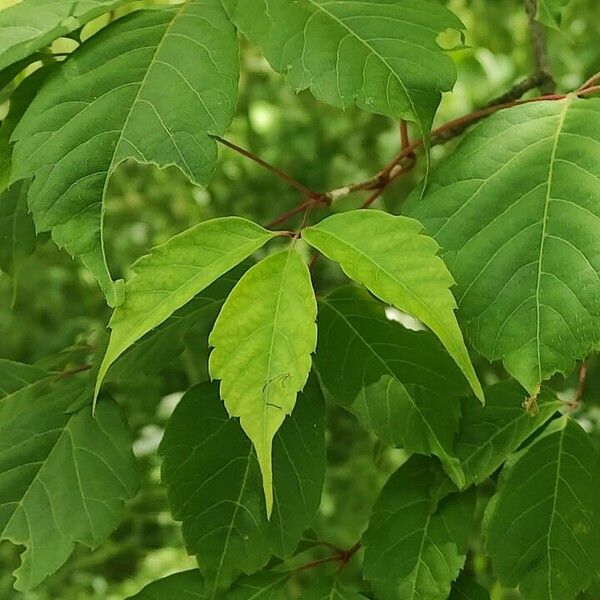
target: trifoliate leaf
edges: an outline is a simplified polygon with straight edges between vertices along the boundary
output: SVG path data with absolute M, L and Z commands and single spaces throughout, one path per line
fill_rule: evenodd
M 495 471 L 505 460 L 514 451 L 532 434 L 546 423 L 564 404 L 549 390 L 543 390 L 536 399 L 537 407 L 534 415 L 522 406 L 529 396 L 515 381 L 496 384 L 486 389 L 486 403 L 483 407 L 473 398 L 463 399 L 459 432 L 455 441 L 455 451 L 465 475 L 467 485 L 480 483 Z
M 356 210 L 330 216 L 318 224 L 303 231 L 303 237 L 307 242 L 332 260 L 338 262 L 349 277 L 361 283 L 382 300 L 419 319 L 437 335 L 463 372 L 478 397 L 483 400 L 483 392 L 472 365 L 454 314 L 455 302 L 450 290 L 453 280 L 442 260 L 437 256 L 438 246 L 433 239 L 422 233 L 422 227 L 418 221 L 373 210 Z
M 354 287 L 345 287 L 337 290 L 319 302 L 318 326 L 319 336 L 315 361 L 321 383 L 334 400 L 350 409 L 367 429 L 372 431 L 388 444 L 402 447 L 411 452 L 437 455 L 442 461 L 446 470 L 459 486 L 465 483 L 459 462 L 453 455 L 454 437 L 459 428 L 460 404 L 458 397 L 466 391 L 466 383 L 459 369 L 431 333 L 410 331 L 386 318 L 384 307 L 364 290 Z
M 310 381 L 299 399 L 296 409 L 275 436 L 273 454 L 274 484 L 274 505 L 272 518 L 267 520 L 259 467 L 255 450 L 235 419 L 231 419 L 219 397 L 217 385 L 205 383 L 191 389 L 179 403 L 168 424 L 160 451 L 165 458 L 162 470 L 163 482 L 167 485 L 169 501 L 175 518 L 182 521 L 183 534 L 189 551 L 198 556 L 200 567 L 206 578 L 206 597 L 213 599 L 242 572 L 252 573 L 262 568 L 272 554 L 287 558 L 293 553 L 304 530 L 308 528 L 319 505 L 325 470 L 324 404 L 316 381 Z
M 465 561 L 467 542 L 469 538 L 475 504 L 475 495 L 472 489 L 465 492 L 449 494 L 436 503 L 434 496 L 440 480 L 440 469 L 433 460 L 423 457 L 413 456 L 392 475 L 384 487 L 375 505 L 367 530 L 363 536 L 363 544 L 365 548 L 364 575 L 372 584 L 378 600 L 445 600 L 450 593 L 452 581 L 456 579 Z
M 131 380 L 142 375 L 152 375 L 168 367 L 170 362 L 184 352 L 187 343 L 192 344 L 196 361 L 200 357 L 204 357 L 207 365 L 209 349 L 208 337 L 221 307 L 229 294 L 250 263 L 233 269 L 220 277 L 181 308 L 176 311 L 165 321 L 142 337 L 124 352 L 108 370 L 105 380 Z
M 29 57 L 58 38 L 66 35 L 80 28 L 86 23 L 99 16 L 126 3 L 129 0 L 21 0 L 21 2 L 0 12 L 0 70 L 4 69 L 12 64 Z
M 98 279 L 111 305 L 120 303 L 120 290 L 114 287 L 105 260 L 102 239 L 103 200 L 110 176 L 118 165 L 128 158 L 161 166 L 176 165 L 194 182 L 204 185 L 211 176 L 217 156 L 216 143 L 208 134 L 222 134 L 234 112 L 238 71 L 238 49 L 234 30 L 218 0 L 191 0 L 176 6 L 134 13 L 115 22 L 83 44 L 48 80 L 28 110 L 14 133 L 13 180 L 33 177 L 29 195 L 29 204 L 38 231 L 52 231 L 54 240 L 83 262 Z
M 487 550 L 493 559 L 494 569 L 501 583 L 507 587 L 519 587 L 524 597 L 539 600 L 571 600 L 589 587 L 593 576 L 600 576 L 600 488 L 597 481 L 600 476 L 600 458 L 589 437 L 576 422 L 566 416 L 552 422 L 532 444 L 509 459 L 503 470 L 496 492 L 487 508 L 484 520 L 484 530 Z
M 463 574 L 461 574 L 457 581 L 453 584 L 451 593 L 448 600 L 490 600 L 490 595 L 488 591 L 471 578 Z
M 66 411 L 85 389 L 85 380 L 54 378 L 31 381 L 41 375 L 30 370 L 22 380 L 23 386 L 18 390 L 10 383 L 11 392 L 0 400 L 0 538 L 27 547 L 21 556 L 21 565 L 15 572 L 17 590 L 30 590 L 63 565 L 72 551 L 76 541 L 95 549 L 120 521 L 124 501 L 132 497 L 138 487 L 130 436 L 118 406 L 111 400 L 100 401 L 94 418 L 88 406 L 73 414 Z M 11 378 L 12 383 L 24 374 L 23 365 L 15 365 Z
M 577 360 L 586 357 L 600 342 L 600 205 L 597 201 L 600 172 L 600 99 L 583 100 L 570 96 L 561 101 L 533 103 L 499 112 L 475 128 L 432 176 L 427 196 L 421 200 L 414 198 L 409 213 L 419 219 L 444 250 L 443 257 L 457 283 L 458 316 L 474 348 L 490 360 L 503 360 L 505 368 L 531 393 L 536 393 L 540 383 L 556 372 L 569 373 Z
M 224 5 L 238 28 L 261 49 L 274 70 L 285 75 L 290 85 L 297 90 L 310 89 L 317 99 L 342 108 L 356 103 L 361 109 L 397 119 L 402 118 L 417 122 L 423 137 L 427 137 L 443 91 L 449 91 L 454 85 L 456 73 L 452 59 L 441 50 L 436 41 L 438 35 L 448 29 L 462 30 L 463 25 L 453 13 L 438 3 L 425 0 L 372 0 L 368 2 L 352 0 L 224 0 Z
M 133 277 L 125 286 L 125 300 L 114 312 L 109 325 L 112 331 L 110 341 L 97 378 L 96 394 L 100 388 L 103 378 L 111 364 L 129 347 L 147 333 L 163 322 L 222 275 L 244 260 L 275 235 L 252 222 L 238 217 L 225 217 L 203 222 L 173 237 L 165 243 L 154 248 L 150 254 L 139 259 L 132 267 Z
M 209 357 L 209 371 L 212 378 L 221 380 L 220 393 L 231 416 L 240 417 L 240 424 L 254 445 L 262 474 L 267 512 L 270 517 L 273 502 L 271 452 L 273 436 L 294 408 L 297 394 L 305 385 L 311 366 L 311 355 L 316 345 L 316 303 L 308 269 L 300 254 L 293 247 L 263 259 L 243 276 L 226 301 L 210 335 L 209 342 L 214 348 Z

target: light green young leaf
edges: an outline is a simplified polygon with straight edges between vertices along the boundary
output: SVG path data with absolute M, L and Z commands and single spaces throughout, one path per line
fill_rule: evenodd
M 27 182 L 18 182 L 0 194 L 0 270 L 12 276 L 16 277 L 25 259 L 35 251 L 36 245 L 36 236 L 33 221 L 27 211 Z
M 19 3 L 0 11 L 0 70 L 30 56 L 56 39 L 66 35 L 80 28 L 86 23 L 99 16 L 126 3 L 129 0 L 23 0 Z
M 108 369 L 120 355 L 144 335 L 159 325 L 225 273 L 247 258 L 276 234 L 268 231 L 253 222 L 237 217 L 224 217 L 203 222 L 173 237 L 163 244 L 156 247 L 147 255 L 139 259 L 132 267 L 135 276 L 125 284 L 125 300 L 114 312 L 109 324 L 112 331 L 108 348 L 101 365 L 96 384 L 96 396 Z
M 52 231 L 54 240 L 83 262 L 96 276 L 111 305 L 119 304 L 122 289 L 114 286 L 107 268 L 102 241 L 103 200 L 110 176 L 119 164 L 128 158 L 161 166 L 176 165 L 194 182 L 205 185 L 213 172 L 217 155 L 216 143 L 209 134 L 222 134 L 234 113 L 238 72 L 238 48 L 234 30 L 218 0 L 191 0 L 177 6 L 134 13 L 115 22 L 83 44 L 49 79 L 31 105 L 14 133 L 13 180 L 33 177 L 29 195 L 29 204 L 38 231 Z
M 94 419 L 88 406 L 76 413 L 67 413 L 67 407 L 85 390 L 85 379 L 40 379 L 33 383 L 41 375 L 16 363 L 12 371 L 9 387 L 12 391 L 0 400 L 0 538 L 26 547 L 21 565 L 16 571 L 16 590 L 30 590 L 63 565 L 72 551 L 76 541 L 95 549 L 120 521 L 124 501 L 132 497 L 137 489 L 137 478 L 131 446 L 131 439 L 118 406 L 110 400 L 100 402 Z M 3 374 L 12 369 L 5 361 L 1 368 Z M 22 387 L 16 390 L 14 382 L 22 377 Z
M 515 451 L 527 438 L 546 423 L 564 405 L 551 390 L 543 390 L 537 397 L 538 412 L 534 415 L 523 408 L 523 403 L 529 396 L 515 381 L 499 383 L 486 389 L 486 403 L 483 407 L 473 398 L 463 399 L 460 429 L 455 442 L 455 454 L 458 458 L 466 477 L 466 485 L 479 484 L 495 471 L 511 453 Z
M 188 343 L 193 345 L 195 361 L 200 357 L 204 357 L 207 366 L 209 352 L 208 337 L 219 311 L 227 297 L 243 273 L 251 264 L 249 260 L 247 265 L 236 267 L 219 278 L 173 314 L 165 321 L 142 337 L 124 352 L 108 370 L 104 380 L 113 381 L 131 380 L 142 375 L 151 375 L 161 371 L 168 366 L 170 361 L 182 354 Z
M 209 357 L 209 371 L 212 378 L 221 380 L 220 394 L 230 415 L 240 417 L 240 424 L 254 445 L 262 474 L 267 513 L 270 517 L 273 504 L 271 453 L 273 436 L 294 408 L 297 394 L 306 383 L 311 365 L 311 353 L 315 350 L 317 333 L 315 321 L 317 308 L 307 265 L 295 248 L 291 247 L 266 258 L 249 270 L 238 283 L 224 304 L 208 340 L 214 348 Z
M 452 581 L 456 579 L 464 563 L 475 505 L 474 489 L 448 495 L 435 505 L 433 496 L 439 484 L 441 472 L 434 460 L 414 455 L 390 477 L 375 505 L 367 530 L 363 536 L 365 551 L 363 570 L 366 579 L 370 581 L 379 600 L 445 600 L 450 593 Z
M 174 574 L 151 583 L 136 595 L 132 596 L 127 600 L 208 600 L 210 597 L 205 589 L 205 580 L 197 569 Z M 281 593 L 289 579 L 289 575 L 285 573 L 278 573 L 266 571 L 238 579 L 230 590 L 220 597 L 223 600 L 281 600 Z
M 372 210 L 356 210 L 330 216 L 315 226 L 305 229 L 302 235 L 307 242 L 332 260 L 338 262 L 349 277 L 365 285 L 371 292 L 382 300 L 419 319 L 437 335 L 460 368 L 478 397 L 483 400 L 483 392 L 472 365 L 454 314 L 455 302 L 450 290 L 453 280 L 442 260 L 437 256 L 438 246 L 433 239 L 421 233 L 422 227 L 417 220 Z
M 451 593 L 448 600 L 490 600 L 490 595 L 488 591 L 474 580 L 468 576 L 461 574 L 457 581 L 453 584 Z
M 545 25 L 554 29 L 559 29 L 563 10 L 572 0 L 537 0 L 537 6 L 536 19 Z
M 440 458 L 447 472 L 460 487 L 464 484 L 464 477 L 459 462 L 453 455 L 454 436 L 458 432 L 460 412 L 460 397 L 468 388 L 459 369 L 431 333 L 410 331 L 386 318 L 383 305 L 363 289 L 345 286 L 319 301 L 318 328 L 319 336 L 315 361 L 321 383 L 334 400 L 350 409 L 367 429 L 372 431 L 388 444 L 402 447 L 411 452 L 434 454 Z
M 224 4 L 237 27 L 262 50 L 274 70 L 285 75 L 288 82 L 296 90 L 310 89 L 317 99 L 341 108 L 356 104 L 364 110 L 385 115 L 396 120 L 402 118 L 416 122 L 423 137 L 428 137 L 432 121 L 443 91 L 451 90 L 457 77 L 453 60 L 441 50 L 436 41 L 437 35 L 448 29 L 462 30 L 463 24 L 453 13 L 436 2 L 425 0 L 372 0 L 368 2 L 347 0 L 224 0 Z
M 493 559 L 494 569 L 501 583 L 508 587 L 519 587 L 524 597 L 539 600 L 571 600 L 589 587 L 593 577 L 600 574 L 600 458 L 589 437 L 577 423 L 565 416 L 552 422 L 534 442 L 519 453 L 510 458 L 503 470 L 496 492 L 486 509 L 484 524 L 487 551 Z
M 220 597 L 219 592 L 228 587 L 241 572 L 252 573 L 262 568 L 273 553 L 285 559 L 293 553 L 304 530 L 308 528 L 319 506 L 325 470 L 324 403 L 316 381 L 309 381 L 299 400 L 296 410 L 275 435 L 273 460 L 274 480 L 274 505 L 272 518 L 267 521 L 260 471 L 253 446 L 236 421 L 230 418 L 219 397 L 217 384 L 204 383 L 189 390 L 177 407 L 168 424 L 160 450 L 164 458 L 162 473 L 163 482 L 167 485 L 169 501 L 175 518 L 182 521 L 183 534 L 189 551 L 198 557 L 201 570 L 206 578 L 206 598 Z
M 476 127 L 432 176 L 428 195 L 422 200 L 414 198 L 409 213 L 419 219 L 444 250 L 443 256 L 457 283 L 458 316 L 476 350 L 490 360 L 502 359 L 507 370 L 531 393 L 536 393 L 540 383 L 556 372 L 569 373 L 577 360 L 586 357 L 600 342 L 600 205 L 597 201 L 600 167 L 600 99 L 578 99 L 570 96 L 561 101 L 533 103 L 499 112 Z

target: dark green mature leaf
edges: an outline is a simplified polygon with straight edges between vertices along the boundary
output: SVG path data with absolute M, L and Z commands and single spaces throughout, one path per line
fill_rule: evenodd
M 441 472 L 437 464 L 429 458 L 413 456 L 390 477 L 375 505 L 367 530 L 363 536 L 363 544 L 365 548 L 364 575 L 372 584 L 377 597 L 381 600 L 445 600 L 450 593 L 451 583 L 458 575 L 464 563 L 475 503 L 475 495 L 472 489 L 465 492 L 450 494 L 436 504 L 434 495 L 439 485 Z
M 165 321 L 140 339 L 120 356 L 107 372 L 106 379 L 114 381 L 119 380 L 130 380 L 141 375 L 150 375 L 159 372 L 168 366 L 170 362 L 183 352 L 187 343 L 194 344 L 194 358 L 205 356 L 207 364 L 209 351 L 208 337 L 221 307 L 236 283 L 249 265 L 244 265 L 233 269 L 218 279 L 172 315 Z
M 36 237 L 34 224 L 27 210 L 27 195 L 28 187 L 27 182 L 18 182 L 0 194 L 0 269 L 9 275 L 16 276 L 25 259 L 35 251 L 36 245 Z
M 174 574 L 151 583 L 137 594 L 129 598 L 129 600 L 205 600 L 211 597 L 205 589 L 205 581 L 199 571 L 191 570 Z M 265 572 L 254 575 L 240 578 L 233 587 L 221 596 L 222 600 L 281 600 L 281 591 L 289 579 L 289 575 L 282 573 Z
M 191 389 L 180 402 L 169 422 L 160 451 L 165 458 L 162 471 L 163 481 L 168 487 L 169 500 L 175 518 L 182 521 L 183 534 L 189 551 L 198 556 L 200 567 L 207 579 L 207 598 L 218 597 L 219 590 L 227 587 L 241 572 L 252 573 L 264 567 L 272 553 L 287 558 L 294 550 L 303 532 L 309 525 L 319 505 L 325 469 L 324 404 L 316 382 L 311 381 L 301 396 L 296 409 L 275 435 L 273 457 L 274 483 L 274 505 L 271 520 L 267 520 L 259 467 L 254 448 L 235 419 L 230 419 L 218 395 L 218 387 L 214 384 L 202 384 Z
M 80 28 L 89 21 L 125 3 L 129 0 L 22 0 L 21 2 L 0 12 L 0 70 L 30 56 L 56 39 Z
M 457 581 L 453 584 L 451 593 L 448 600 L 490 600 L 490 595 L 488 591 L 471 578 L 463 574 L 461 574 Z
M 345 287 L 320 300 L 318 320 L 319 337 L 315 361 L 322 385 L 335 400 L 355 413 L 366 428 L 371 430 L 387 443 L 405 448 L 409 451 L 437 455 L 442 461 L 446 470 L 459 486 L 464 484 L 464 475 L 457 460 L 453 455 L 454 436 L 459 428 L 460 402 L 457 397 L 466 391 L 466 382 L 456 365 L 431 333 L 410 331 L 386 318 L 383 306 L 365 291 L 354 287 Z
M 110 399 L 100 402 L 94 419 L 88 406 L 76 413 L 67 413 L 67 407 L 85 390 L 85 379 L 42 378 L 41 372 L 16 364 L 13 369 L 5 360 L 1 367 L 3 375 L 10 370 L 8 392 L 0 400 L 0 537 L 26 547 L 21 565 L 15 572 L 17 590 L 29 590 L 65 563 L 77 541 L 95 549 L 120 521 L 124 501 L 132 497 L 138 487 L 130 436 L 118 406 Z M 23 386 L 18 389 L 15 384 L 20 378 Z
M 322 221 L 317 225 L 303 230 L 303 238 L 327 257 L 338 262 L 349 277 L 363 284 L 375 295 L 384 301 L 418 318 L 437 335 L 463 372 L 478 397 L 483 400 L 483 392 L 472 365 L 454 314 L 456 305 L 450 289 L 453 279 L 442 261 L 436 254 L 439 248 L 435 241 L 422 233 L 422 225 L 413 219 L 395 216 L 380 211 L 368 210 L 357 210 L 334 215 Z
M 240 424 L 254 445 L 262 474 L 267 513 L 270 517 L 273 501 L 271 455 L 273 437 L 288 415 L 293 411 L 297 394 L 306 384 L 311 365 L 311 354 L 316 347 L 317 329 L 315 323 L 317 308 L 308 268 L 300 254 L 293 247 L 265 258 L 250 269 L 241 279 L 225 302 L 208 340 L 214 348 L 209 357 L 209 371 L 212 378 L 221 380 L 220 393 L 231 416 L 240 417 Z
M 562 10 L 569 4 L 571 0 L 537 0 L 537 8 L 536 19 L 547 26 L 555 29 L 559 29 L 562 15 Z
M 537 399 L 537 413 L 533 415 L 522 407 L 528 395 L 515 381 L 499 383 L 486 389 L 486 403 L 483 407 L 473 398 L 463 399 L 460 429 L 455 442 L 455 454 L 458 458 L 465 475 L 467 485 L 480 483 L 495 471 L 505 460 L 514 451 L 533 433 L 547 422 L 564 404 L 549 390 L 542 390 Z
M 424 138 L 428 136 L 434 114 L 441 98 L 441 92 L 451 90 L 457 74 L 452 61 L 440 48 L 436 42 L 437 35 L 449 28 L 459 30 L 464 26 L 456 16 L 438 3 L 425 0 L 371 0 L 367 2 L 350 0 L 224 0 L 224 4 L 238 28 L 263 51 L 268 61 L 277 72 L 285 74 L 289 84 L 297 90 L 310 89 L 317 99 L 342 108 L 356 103 L 363 110 L 383 114 L 393 119 L 402 118 L 417 122 Z
M 29 194 L 29 203 L 38 231 L 52 230 L 54 240 L 83 262 L 98 279 L 111 305 L 119 304 L 121 294 L 114 286 L 107 268 L 102 243 L 103 200 L 109 178 L 119 163 L 129 158 L 162 166 L 177 165 L 194 183 L 205 184 L 213 172 L 217 154 L 216 144 L 209 134 L 222 134 L 234 113 L 238 72 L 238 49 L 234 30 L 218 0 L 191 0 L 178 6 L 135 13 L 117 21 L 94 36 L 72 55 L 48 81 L 34 101 L 14 133 L 13 180 L 34 177 Z
M 509 459 L 502 473 L 496 492 L 487 508 L 484 520 L 486 547 L 494 562 L 494 569 L 503 585 L 510 587 L 518 586 L 525 597 L 543 600 L 572 600 L 578 593 L 588 588 L 594 575 L 600 575 L 600 458 L 588 436 L 577 423 L 565 416 L 552 422 L 532 444 Z
M 443 257 L 457 282 L 458 316 L 475 348 L 489 360 L 502 359 L 507 370 L 531 393 L 535 393 L 540 383 L 557 371 L 566 373 L 600 343 L 600 205 L 597 201 L 600 170 L 600 99 L 583 100 L 570 96 L 561 101 L 533 103 L 499 112 L 478 126 L 432 176 L 428 194 L 422 201 L 415 198 L 409 213 L 422 221 L 444 250 Z
M 112 330 L 109 345 L 98 374 L 96 389 L 97 394 L 108 369 L 123 352 L 146 334 L 167 319 L 225 273 L 247 258 L 276 234 L 268 231 L 254 223 L 239 217 L 224 217 L 203 222 L 173 237 L 163 244 L 153 248 L 150 254 L 142 257 L 132 267 L 135 276 L 125 285 L 125 300 L 114 312 L 109 324 Z

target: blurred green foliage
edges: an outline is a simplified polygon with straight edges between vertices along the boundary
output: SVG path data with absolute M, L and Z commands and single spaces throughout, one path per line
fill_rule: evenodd
M 115 391 L 136 436 L 135 450 L 142 475 L 142 488 L 136 500 L 128 506 L 125 519 L 107 543 L 94 553 L 79 546 L 67 564 L 34 592 L 19 595 L 11 589 L 12 573 L 18 562 L 18 550 L 6 542 L 0 545 L 0 600 L 120 600 L 162 575 L 192 567 L 195 561 L 187 556 L 176 524 L 171 520 L 159 475 L 159 464 L 155 451 L 167 419 L 181 391 L 202 378 L 206 368 L 196 361 L 192 338 L 182 358 L 144 383 L 124 383 Z M 239 109 L 227 137 L 294 176 L 314 190 L 327 190 L 371 176 L 398 151 L 400 140 L 396 123 L 352 109 L 342 112 L 316 102 L 308 93 L 295 94 L 273 73 L 256 50 L 243 43 Z M 133 261 L 153 246 L 201 220 L 234 213 L 265 223 L 298 203 L 298 194 L 271 174 L 227 148 L 222 148 L 218 171 L 207 190 L 192 186 L 176 168 L 163 170 L 130 162 L 122 165 L 111 181 L 104 228 L 107 252 L 113 275 L 125 278 Z M 110 313 L 92 276 L 49 241 L 30 258 L 16 282 L 0 275 L 0 357 L 34 363 L 74 346 L 83 354 L 97 346 Z M 447 4 L 463 19 L 467 30 L 463 46 L 451 50 L 459 73 L 454 92 L 445 96 L 436 120 L 439 124 L 483 105 L 532 72 L 528 22 L 521 0 L 447 0 Z M 371 506 L 386 478 L 405 457 L 401 451 L 389 449 L 363 431 L 352 416 L 337 408 L 331 408 L 328 427 L 329 465 L 324 496 L 314 536 L 346 548 L 352 545 L 363 531 Z M 571 90 L 600 68 L 600 9 L 596 0 L 574 0 L 565 13 L 562 31 L 547 31 L 548 55 L 559 90 Z M 590 360 L 584 406 L 580 411 L 580 420 L 600 444 L 600 360 Z M 479 536 L 471 540 L 467 569 L 492 590 L 494 600 L 518 599 L 517 592 L 500 589 L 494 582 Z M 393 213 L 423 174 L 422 164 L 388 189 L 380 201 Z M 324 292 L 339 281 L 339 274 L 332 265 L 320 260 L 314 272 L 317 291 Z M 578 382 L 575 374 L 568 382 L 558 378 L 551 383 L 566 396 L 573 395 Z M 325 546 L 317 551 L 308 550 L 297 559 L 298 565 L 329 554 Z M 488 382 L 505 376 L 499 367 L 479 364 Z M 360 552 L 347 567 L 344 576 L 351 581 L 357 578 Z M 298 594 L 307 578 L 319 576 L 319 568 L 300 572 L 297 583 Z M 454 142 L 433 150 L 436 161 L 452 149 Z M 480 515 L 485 505 L 485 489 L 477 509 Z M 313 220 L 326 213 L 321 209 L 313 212 Z M 358 204 L 362 196 L 344 201 Z M 448 40 L 448 47 L 456 47 L 456 40 Z M 101 20 L 89 30 L 104 25 Z

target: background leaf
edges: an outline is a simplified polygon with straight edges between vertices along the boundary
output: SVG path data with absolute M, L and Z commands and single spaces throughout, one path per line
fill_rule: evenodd
M 367 530 L 363 536 L 363 544 L 365 548 L 364 569 L 365 578 L 371 582 L 379 600 L 443 600 L 449 596 L 451 583 L 457 576 L 465 561 L 466 551 L 475 505 L 475 495 L 472 489 L 465 492 L 452 494 L 442 499 L 436 507 L 433 495 L 440 482 L 440 472 L 436 462 L 424 457 L 413 456 L 392 475 L 383 489 L 375 505 Z
M 168 488 L 169 500 L 175 518 L 183 522 L 183 532 L 188 550 L 198 556 L 200 567 L 207 579 L 207 598 L 219 597 L 217 592 L 228 586 L 241 572 L 252 573 L 262 568 L 273 553 L 286 558 L 294 551 L 303 532 L 310 524 L 319 504 L 325 468 L 324 404 L 317 385 L 313 380 L 301 395 L 296 409 L 275 436 L 273 461 L 274 477 L 274 505 L 272 518 L 267 520 L 258 462 L 252 445 L 235 420 L 230 418 L 218 394 L 218 387 L 214 384 L 202 384 L 193 388 L 184 396 L 170 420 L 160 450 L 164 458 L 162 477 Z
M 112 331 L 110 341 L 97 378 L 96 394 L 100 388 L 104 376 L 111 364 L 132 344 L 164 321 L 222 275 L 244 260 L 275 235 L 259 226 L 239 217 L 226 217 L 200 223 L 153 249 L 150 254 L 139 259 L 132 267 L 135 276 L 125 285 L 125 302 L 116 308 L 109 324 Z
M 27 547 L 21 557 L 22 563 L 15 573 L 17 579 L 15 586 L 19 591 L 31 589 L 56 570 L 68 559 L 76 541 L 95 549 L 120 521 L 124 501 L 133 497 L 137 487 L 137 476 L 131 448 L 131 439 L 118 406 L 111 399 L 100 402 L 94 419 L 88 406 L 76 413 L 68 413 L 66 408 L 85 390 L 85 379 L 56 379 L 41 388 L 38 383 L 35 396 L 28 384 L 0 399 L 0 537 Z M 12 376 L 20 377 L 24 368 L 18 364 Z
M 310 89 L 317 99 L 342 108 L 355 103 L 363 110 L 383 114 L 393 119 L 403 118 L 417 122 L 423 137 L 427 137 L 443 91 L 451 90 L 457 76 L 452 60 L 441 50 L 436 41 L 437 35 L 447 29 L 461 30 L 463 26 L 459 19 L 444 6 L 425 0 L 373 0 L 366 2 L 351 0 L 266 0 L 225 0 L 224 5 L 238 28 L 262 50 L 270 64 L 277 72 L 285 74 L 288 82 L 296 90 Z
M 91 20 L 125 3 L 129 0 L 21 0 L 20 3 L 0 11 L 0 70 L 30 56 L 56 39 L 78 29 Z
M 571 0 L 537 0 L 537 8 L 536 19 L 547 26 L 555 29 L 559 29 L 562 15 L 562 10 L 569 4 Z
M 600 489 L 597 482 L 600 475 L 600 460 L 586 433 L 571 419 L 563 417 L 552 422 L 535 441 L 521 452 L 511 457 L 504 468 L 495 494 L 487 507 L 484 522 L 487 550 L 494 560 L 494 569 L 503 585 L 511 587 L 519 586 L 524 596 L 544 600 L 569 600 L 588 588 L 594 574 L 600 574 Z
M 474 580 L 468 576 L 461 574 L 455 583 L 453 584 L 451 593 L 448 600 L 490 600 L 490 595 L 488 591 Z
M 308 269 L 300 254 L 293 247 L 263 259 L 243 276 L 226 301 L 210 335 L 209 342 L 214 348 L 209 357 L 209 371 L 212 378 L 221 380 L 220 393 L 231 416 L 240 417 L 240 425 L 254 444 L 263 479 L 267 513 L 270 517 L 273 503 L 271 453 L 273 436 L 294 408 L 297 393 L 305 385 L 311 366 L 311 355 L 316 345 L 316 303 Z
M 83 44 L 48 81 L 29 108 L 15 132 L 13 180 L 34 177 L 30 190 L 29 203 L 38 231 L 52 230 L 54 240 L 83 262 L 98 279 L 111 305 L 117 304 L 119 299 L 106 265 L 102 239 L 103 202 L 109 177 L 121 162 L 129 158 L 162 166 L 177 165 L 194 183 L 205 184 L 211 176 L 217 156 L 216 144 L 209 134 L 222 134 L 231 120 L 235 106 L 238 72 L 238 50 L 234 31 L 218 0 L 192 0 L 179 6 L 135 13 L 117 21 Z
M 466 477 L 466 484 L 479 484 L 495 471 L 526 439 L 545 424 L 564 405 L 551 390 L 544 389 L 537 398 L 537 411 L 534 416 L 523 407 L 523 403 L 529 396 L 515 381 L 508 381 L 486 388 L 486 403 L 484 407 L 474 398 L 464 398 L 462 404 L 460 429 L 455 441 L 455 452 Z
M 472 365 L 454 314 L 455 302 L 449 288 L 453 283 L 452 277 L 437 254 L 438 246 L 432 239 L 421 233 L 422 227 L 416 220 L 371 210 L 356 210 L 334 215 L 303 231 L 303 238 L 330 259 L 338 262 L 349 277 L 363 284 L 374 294 L 385 302 L 419 319 L 437 335 L 465 375 L 478 397 L 483 398 L 483 392 Z
M 458 430 L 460 413 L 459 395 L 465 393 L 467 386 L 461 372 L 431 333 L 410 331 L 386 318 L 384 307 L 364 290 L 345 286 L 319 301 L 318 329 L 319 336 L 315 361 L 322 384 L 332 398 L 352 411 L 366 428 L 372 431 L 386 443 L 404 448 L 408 451 L 438 455 L 450 476 L 461 486 L 464 482 L 464 476 L 458 461 L 453 455 L 454 437 Z
M 600 273 L 598 182 L 600 175 L 600 99 L 582 100 L 570 96 L 560 101 L 529 104 L 499 112 L 475 128 L 431 177 L 429 192 L 423 200 L 414 199 L 409 213 L 423 222 L 427 230 L 444 249 L 443 257 L 457 282 L 458 315 L 473 346 L 489 360 L 503 360 L 505 368 L 531 393 L 535 393 L 540 383 L 558 371 L 566 374 L 600 342 L 600 299 L 598 284 Z

